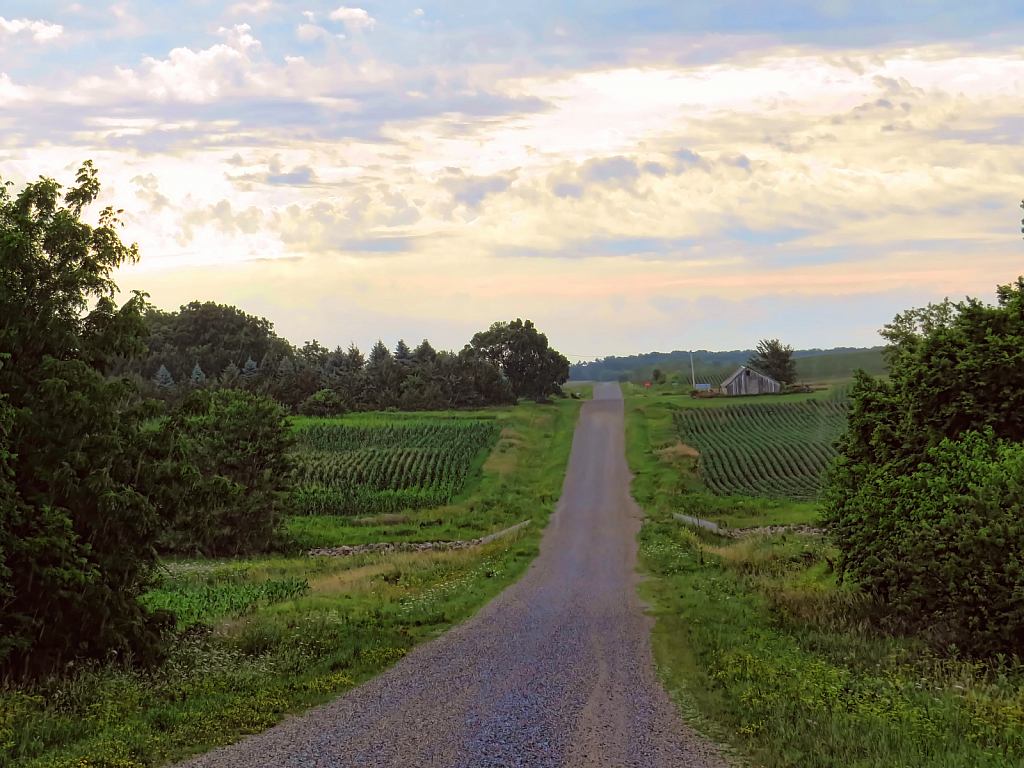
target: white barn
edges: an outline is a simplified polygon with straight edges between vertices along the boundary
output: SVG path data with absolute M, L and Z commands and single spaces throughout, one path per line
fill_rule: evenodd
M 738 370 L 724 381 L 721 386 L 721 393 L 728 396 L 741 395 L 755 395 L 773 393 L 780 393 L 782 386 L 779 382 L 757 371 L 742 365 Z

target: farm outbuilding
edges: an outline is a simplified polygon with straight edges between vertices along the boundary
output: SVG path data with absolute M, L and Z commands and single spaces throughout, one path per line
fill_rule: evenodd
M 738 370 L 724 381 L 721 386 L 721 393 L 728 396 L 741 395 L 754 395 L 776 393 L 781 391 L 782 385 L 777 381 L 757 371 L 742 365 Z

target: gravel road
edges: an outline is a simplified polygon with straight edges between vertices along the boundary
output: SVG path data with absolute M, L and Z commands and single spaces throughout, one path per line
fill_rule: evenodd
M 618 386 L 597 386 L 592 400 L 584 403 L 561 500 L 544 535 L 540 554 L 525 575 L 466 623 L 417 648 L 392 669 L 330 703 L 241 742 L 194 759 L 182 765 L 225 768 L 258 766 L 411 768 L 421 766 L 459 768 L 587 766 L 723 768 L 724 760 L 681 721 L 678 711 L 655 676 L 649 639 L 652 622 L 637 594 L 636 551 L 641 512 L 629 495 L 630 475 L 624 458 L 623 403 Z

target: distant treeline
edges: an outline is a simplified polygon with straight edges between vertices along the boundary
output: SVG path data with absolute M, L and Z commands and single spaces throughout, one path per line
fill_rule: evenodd
M 690 375 L 690 351 L 676 350 L 671 352 L 653 352 L 629 356 L 611 356 L 592 361 L 584 361 L 570 365 L 570 380 L 581 381 L 637 381 L 650 378 L 654 368 L 666 373 L 679 372 Z M 741 365 L 745 365 L 751 357 L 756 355 L 755 349 L 725 351 L 693 350 L 693 364 L 698 378 L 715 383 Z M 846 356 L 853 364 L 851 369 L 867 365 L 870 373 L 879 374 L 882 366 L 881 346 L 866 348 L 839 347 L 828 349 L 810 349 L 794 351 L 793 359 L 838 355 Z M 798 374 L 802 368 L 816 371 L 823 366 L 801 366 L 798 362 Z
M 297 348 L 276 334 L 270 320 L 249 315 L 234 306 L 194 301 L 171 313 L 149 307 L 145 317 L 149 332 L 144 356 L 120 362 L 114 374 L 136 374 L 145 395 L 172 402 L 199 388 L 240 389 L 271 397 L 293 412 L 316 416 L 392 408 L 402 410 L 432 410 L 481 407 L 515 402 L 518 396 L 539 397 L 557 393 L 567 376 L 568 360 L 547 346 L 547 339 L 528 321 L 501 322 L 478 334 L 459 351 L 437 351 L 426 338 L 413 348 L 400 339 L 392 351 L 380 339 L 365 356 L 358 346 L 327 348 L 314 339 Z

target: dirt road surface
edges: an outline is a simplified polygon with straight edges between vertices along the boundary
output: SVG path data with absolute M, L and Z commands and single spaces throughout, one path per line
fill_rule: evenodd
M 725 765 L 714 750 L 686 726 L 655 675 L 649 639 L 652 624 L 636 591 L 636 538 L 642 513 L 629 495 L 630 476 L 624 457 L 623 401 L 617 385 L 595 386 L 594 400 L 584 403 L 561 499 L 542 540 L 541 553 L 524 576 L 468 621 L 413 651 L 392 669 L 324 706 L 239 743 L 187 762 L 190 767 L 275 766 L 301 767 L 490 768 L 499 766 L 645 768 L 677 767 L 718 768 Z

